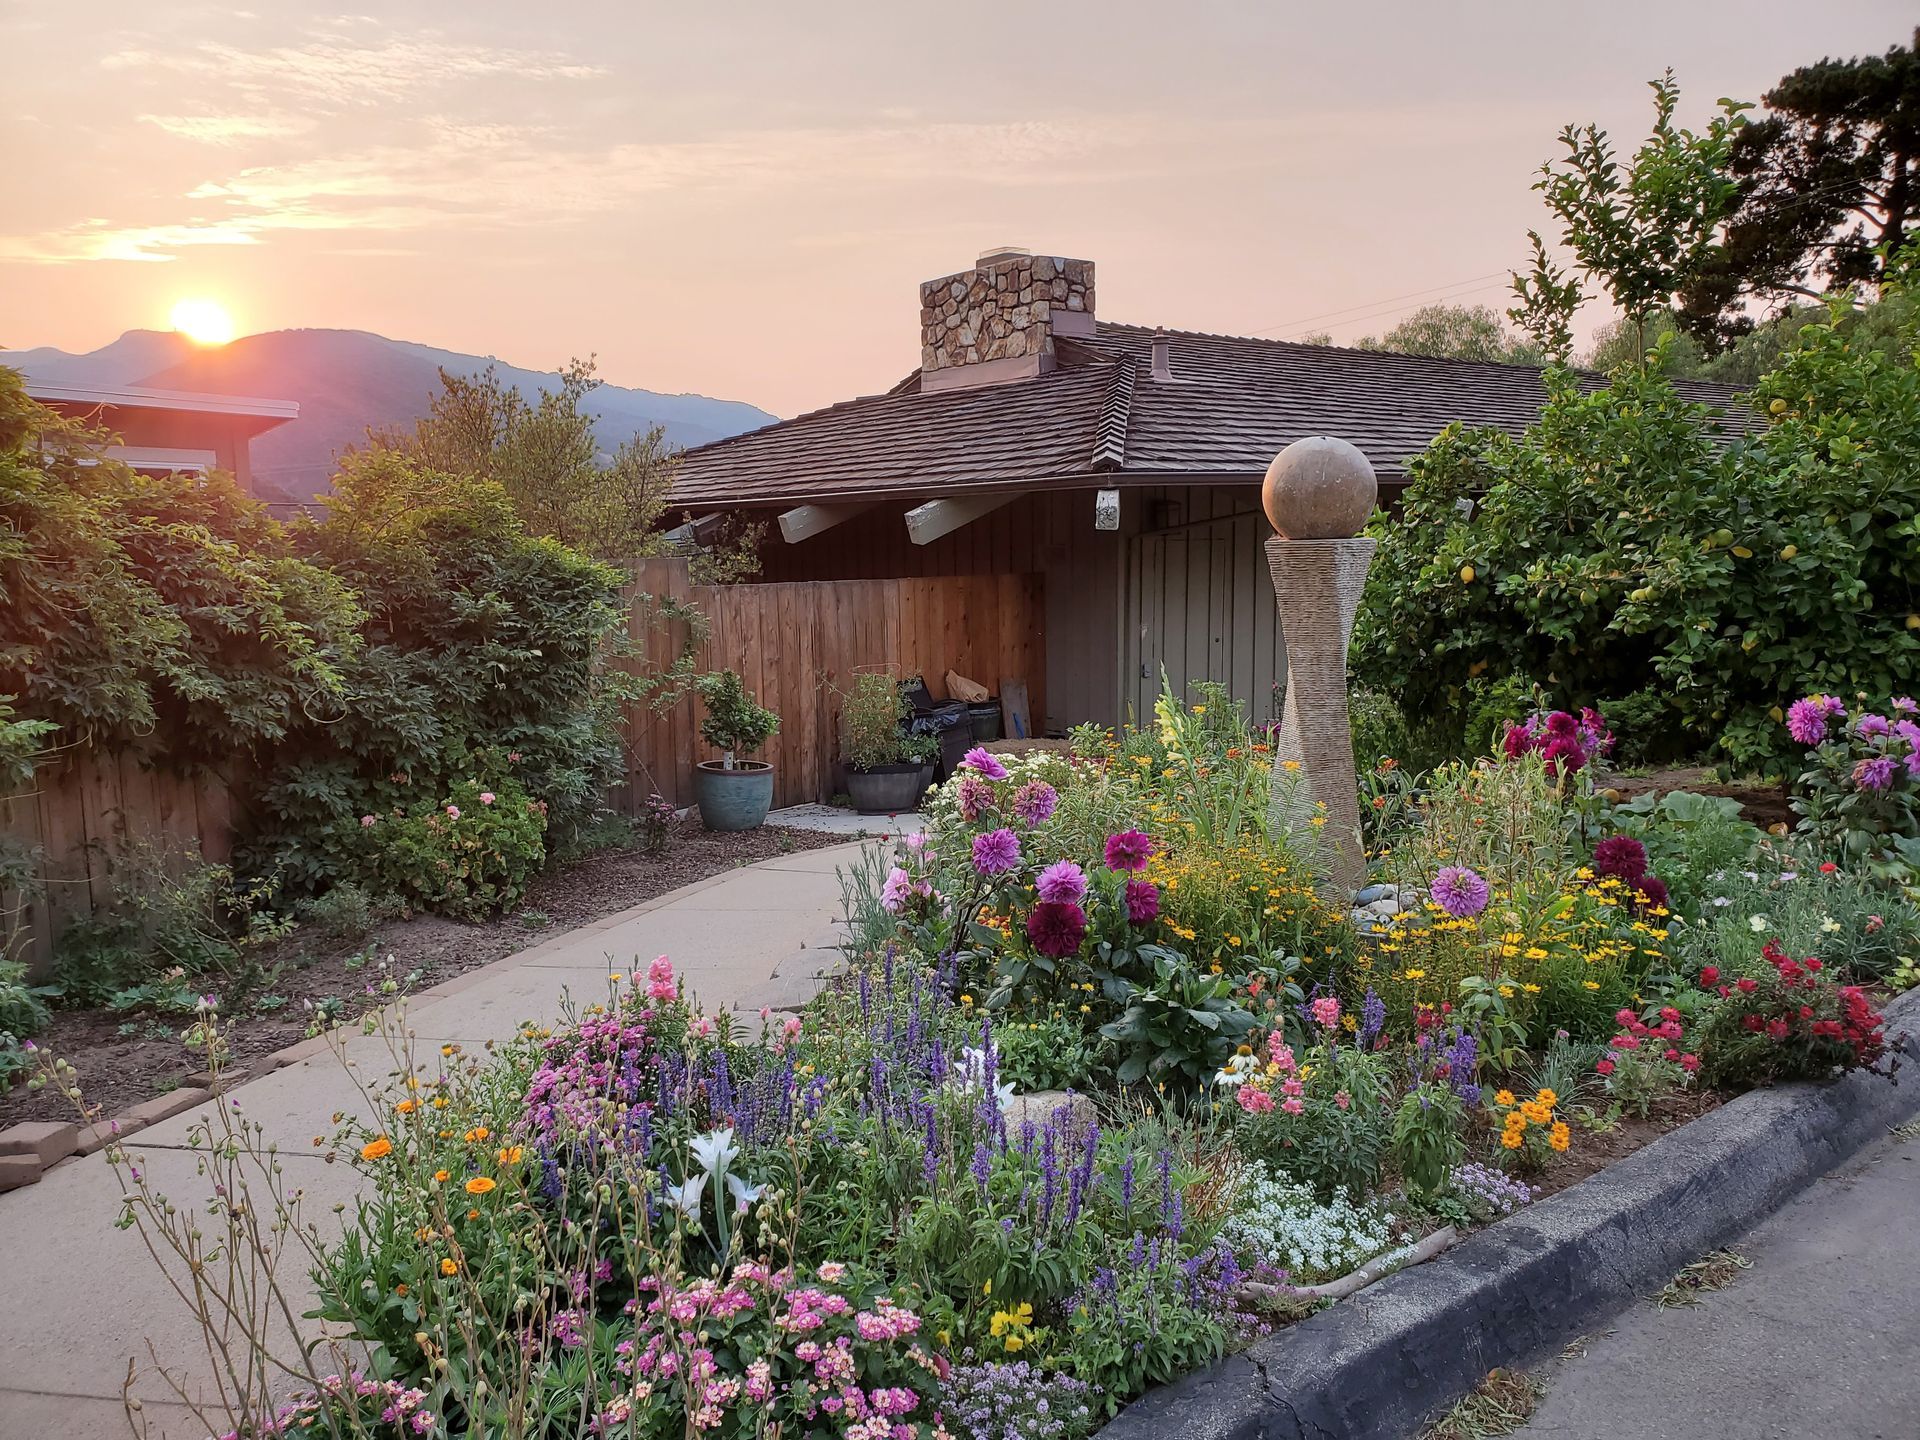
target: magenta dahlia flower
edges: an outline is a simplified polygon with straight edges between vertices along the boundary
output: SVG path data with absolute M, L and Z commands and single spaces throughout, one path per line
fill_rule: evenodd
M 1104 859 L 1107 868 L 1118 872 L 1137 873 L 1145 869 L 1154 852 L 1154 842 L 1150 836 L 1136 829 L 1111 834 L 1105 842 Z
M 1085 914 L 1078 904 L 1066 901 L 1042 901 L 1034 906 L 1028 915 L 1026 927 L 1028 938 L 1040 954 L 1057 959 L 1067 958 L 1077 953 L 1085 937 L 1087 922 Z
M 1044 868 L 1037 877 L 1036 890 L 1042 902 L 1065 902 L 1078 903 L 1084 899 L 1087 891 L 1087 881 L 1081 868 L 1071 860 L 1061 860 Z
M 1808 697 L 1794 702 L 1789 708 L 1786 722 L 1791 738 L 1802 745 L 1817 746 L 1826 740 L 1827 730 L 1826 710 L 1820 697 Z
M 1143 926 L 1152 922 L 1158 917 L 1160 909 L 1160 893 L 1158 887 L 1150 881 L 1130 879 L 1125 884 L 1125 904 L 1129 923 L 1135 926 Z
M 1897 762 L 1890 756 L 1881 755 L 1862 759 L 1855 764 L 1852 775 L 1855 786 L 1864 790 L 1885 791 L 1892 786 Z
M 974 747 L 965 753 L 961 766 L 976 771 L 987 779 L 996 781 L 1008 779 L 1009 773 L 1002 762 L 983 747 Z
M 1032 780 L 1019 787 L 1014 796 L 1012 806 L 1015 815 L 1029 828 L 1037 827 L 1051 817 L 1057 807 L 1058 797 L 1054 788 L 1045 781 Z
M 1854 728 L 1857 734 L 1864 737 L 1875 737 L 1889 735 L 1891 727 L 1886 718 L 1877 714 L 1869 713 L 1861 716 L 1855 721 Z
M 994 796 L 991 786 L 977 775 L 967 774 L 962 778 L 957 795 L 957 805 L 963 819 L 970 823 L 976 822 L 993 806 Z
M 1472 869 L 1450 865 L 1441 869 L 1436 876 L 1431 891 L 1433 900 L 1448 914 L 1457 918 L 1470 918 L 1482 912 L 1488 903 L 1490 892 L 1487 882 Z
M 1658 877 L 1648 874 L 1639 877 L 1633 881 L 1633 887 L 1641 903 L 1641 908 L 1648 910 L 1667 907 L 1670 899 L 1668 888 Z
M 1625 881 L 1636 881 L 1647 874 L 1647 854 L 1643 844 L 1632 836 L 1616 835 L 1600 842 L 1594 851 L 1594 869 L 1600 875 L 1613 877 Z
M 1517 759 L 1531 752 L 1534 747 L 1534 738 L 1524 726 L 1509 722 L 1502 743 L 1503 752 L 1509 759 Z
M 1548 767 L 1568 775 L 1575 773 L 1586 766 L 1588 755 L 1577 739 L 1566 735 L 1552 735 L 1540 752 L 1542 760 Z
M 972 862 L 977 872 L 983 876 L 1003 874 L 1015 869 L 1020 864 L 1021 854 L 1019 840 L 1011 829 L 1001 828 L 976 836 L 972 843 Z

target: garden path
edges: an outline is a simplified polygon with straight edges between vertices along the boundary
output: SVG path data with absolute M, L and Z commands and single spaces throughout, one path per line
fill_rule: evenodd
M 1541 1372 L 1548 1393 L 1530 1422 L 1514 1433 L 1526 1440 L 1587 1440 L 1599 1436 L 1685 1437 L 1689 1440 L 1910 1440 L 1920 1432 L 1920 1201 L 1920 1137 L 1903 1133 L 1885 1137 L 1812 1185 L 1731 1248 L 1753 1263 L 1725 1288 L 1673 1309 L 1640 1304 Z
M 861 847 L 853 844 L 786 855 L 719 875 L 558 936 L 414 997 L 406 1005 L 407 1026 L 425 1050 L 453 1041 L 471 1047 L 512 1037 L 522 1022 L 557 1019 L 564 996 L 587 1001 L 605 994 L 607 975 L 667 953 L 705 1008 L 792 1009 L 806 1002 L 838 959 L 840 890 L 836 873 Z M 119 1186 L 100 1154 L 64 1162 L 32 1186 L 0 1196 L 0 1245 L 7 1303 L 0 1307 L 0 1437 L 87 1440 L 128 1433 L 119 1395 L 132 1356 L 144 1372 L 154 1361 L 202 1381 L 214 1372 L 193 1324 L 133 1231 L 113 1228 L 121 1209 Z M 280 1149 L 286 1186 L 304 1191 L 304 1214 L 327 1228 L 355 1195 L 357 1172 L 321 1158 L 313 1139 L 332 1130 L 332 1113 L 367 1108 L 351 1076 L 333 1053 L 321 1052 L 235 1088 L 228 1094 Z M 204 1106 L 140 1132 L 125 1147 L 181 1209 L 201 1207 L 207 1188 L 185 1143 Z M 184 1407 L 154 1403 L 171 1392 L 150 1374 L 136 1383 L 155 1440 L 202 1440 L 205 1430 Z M 354 1033 L 344 1042 L 347 1059 L 367 1080 L 378 1081 L 394 1068 L 383 1041 Z

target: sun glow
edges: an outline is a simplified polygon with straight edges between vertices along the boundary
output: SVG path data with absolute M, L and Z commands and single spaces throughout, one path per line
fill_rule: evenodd
M 235 330 L 233 320 L 225 308 L 216 301 L 202 298 L 183 298 L 175 304 L 170 314 L 170 322 L 175 329 L 197 344 L 208 346 L 225 344 L 234 338 Z

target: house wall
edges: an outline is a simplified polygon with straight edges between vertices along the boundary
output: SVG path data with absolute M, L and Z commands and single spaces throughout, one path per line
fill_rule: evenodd
M 795 546 L 773 533 L 763 548 L 763 581 L 1036 572 L 1045 576 L 1047 727 L 1057 731 L 1087 720 L 1113 724 L 1147 715 L 1159 689 L 1161 668 L 1184 694 L 1195 679 L 1222 679 L 1257 721 L 1274 714 L 1274 684 L 1285 675 L 1285 657 L 1263 545 L 1271 530 L 1261 513 L 1257 486 L 1130 487 L 1122 491 L 1120 531 L 1095 531 L 1091 488 L 1031 494 L 923 547 L 909 541 L 903 517 L 912 502 L 888 502 Z M 978 676 L 992 688 L 1000 677 Z

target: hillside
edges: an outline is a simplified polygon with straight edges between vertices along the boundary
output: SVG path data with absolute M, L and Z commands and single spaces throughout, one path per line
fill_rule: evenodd
M 473 376 L 494 363 L 505 380 L 529 395 L 557 385 L 556 375 L 359 331 L 304 329 L 266 332 L 213 348 L 199 349 L 172 332 L 130 331 L 102 349 L 77 355 L 49 348 L 0 353 L 0 363 L 18 367 L 32 379 L 80 384 L 121 385 L 290 400 L 300 403 L 300 419 L 261 434 L 251 446 L 255 490 L 268 501 L 303 501 L 326 492 L 336 455 L 363 438 L 368 428 L 408 424 L 425 414 L 439 386 L 438 370 Z M 770 423 L 775 417 L 747 403 L 605 385 L 590 397 L 600 439 L 608 450 L 659 423 L 671 445 L 689 447 Z

